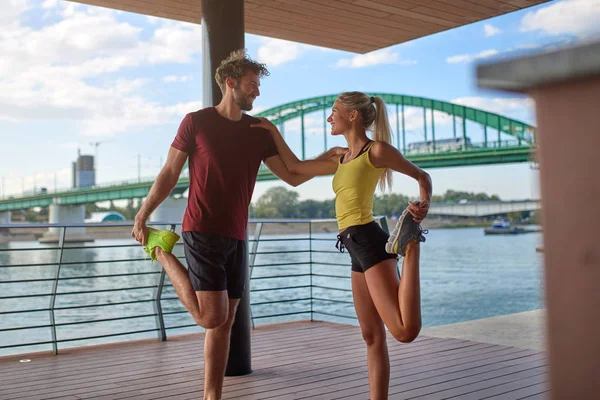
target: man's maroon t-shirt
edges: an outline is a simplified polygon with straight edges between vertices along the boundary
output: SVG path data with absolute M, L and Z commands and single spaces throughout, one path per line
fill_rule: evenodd
M 255 185 L 259 167 L 262 160 L 277 154 L 277 150 L 271 135 L 266 129 L 250 128 L 251 124 L 259 122 L 256 118 L 243 114 L 241 121 L 232 121 L 220 115 L 213 106 L 186 115 L 171 146 L 189 154 L 189 170 L 190 182 L 188 202 L 183 221 L 183 231 L 193 231 L 216 234 L 237 239 L 244 240 L 248 216 L 248 209 Z

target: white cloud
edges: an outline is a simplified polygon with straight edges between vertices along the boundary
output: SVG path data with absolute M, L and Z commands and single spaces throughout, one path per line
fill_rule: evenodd
M 9 0 L 4 4 L 2 6 L 2 10 L 0 13 L 0 36 L 7 34 L 6 29 L 14 29 L 18 27 L 18 20 L 21 14 L 25 12 L 30 8 L 30 4 L 28 0 Z
M 200 102 L 165 105 L 148 101 L 137 93 L 147 82 L 142 79 L 112 81 L 103 77 L 100 85 L 91 84 L 87 79 L 137 66 L 164 63 L 189 63 L 201 51 L 201 29 L 196 25 L 166 21 L 157 25 L 149 37 L 141 37 L 141 28 L 117 20 L 117 12 L 101 8 L 48 0 L 42 4 L 48 14 L 59 18 L 57 22 L 36 29 L 22 24 L 23 15 L 28 9 L 28 2 L 21 0 L 11 0 L 0 16 L 0 116 L 0 120 L 16 121 L 38 119 L 62 119 L 79 122 L 83 125 L 82 133 L 90 135 L 110 135 L 130 129 L 176 121 L 185 113 L 199 108 Z
M 193 79 L 194 78 L 190 75 L 168 75 L 163 78 L 163 82 L 169 83 L 180 82 L 186 82 Z
M 42 4 L 42 8 L 44 9 L 53 8 L 57 6 L 58 4 L 58 0 L 45 0 Z
M 452 100 L 453 103 L 459 104 L 503 115 L 509 115 L 519 113 L 533 115 L 534 103 L 531 98 L 498 98 L 476 97 L 462 97 Z
M 490 57 L 499 54 L 499 51 L 495 49 L 489 49 L 480 52 L 476 54 L 465 54 L 453 56 L 446 58 L 446 62 L 451 64 L 456 63 L 470 62 L 478 59 L 482 59 Z
M 260 113 L 270 108 L 271 107 L 259 106 L 254 106 L 251 112 L 250 111 L 250 115 L 254 116 L 255 115 Z
M 410 65 L 418 63 L 414 60 L 401 60 L 398 53 L 390 51 L 388 48 L 383 50 L 379 50 L 365 54 L 356 55 L 356 56 L 352 58 L 340 59 L 336 64 L 337 67 L 342 68 L 362 68 L 376 65 L 387 64 L 395 64 Z
M 164 124 L 168 122 L 176 122 L 180 120 L 182 116 L 189 112 L 199 110 L 202 106 L 201 101 L 197 101 L 168 106 L 164 106 L 157 103 L 149 102 L 139 97 L 134 97 L 130 98 L 126 98 L 106 112 L 88 119 L 84 121 L 82 134 L 88 136 L 112 136 L 117 133 L 122 133 L 145 126 Z M 117 110 L 117 107 L 123 107 L 123 110 Z
M 268 65 L 266 67 L 274 67 L 299 58 L 302 54 L 309 46 L 279 39 L 269 38 L 261 38 L 262 43 L 258 50 L 257 60 Z
M 520 44 L 515 47 L 518 49 L 536 49 L 542 47 L 542 45 L 538 43 L 523 43 L 525 44 Z
M 553 35 L 559 35 L 563 34 L 572 35 L 583 38 L 600 34 L 600 0 L 569 0 L 552 3 L 548 6 L 529 13 L 524 16 L 521 22 L 521 30 L 526 32 L 531 31 L 540 31 L 546 34 Z
M 490 24 L 485 24 L 484 27 L 484 32 L 486 37 L 491 37 L 496 35 L 502 33 L 502 30 Z
M 77 149 L 81 147 L 81 143 L 77 142 L 63 142 L 65 143 L 61 143 L 57 146 L 60 148 L 67 149 Z
M 323 121 L 322 117 L 313 117 L 305 116 L 304 121 L 305 133 L 312 134 L 323 134 Z M 301 118 L 295 118 L 286 122 L 284 128 L 286 134 L 290 133 L 299 134 L 301 131 Z M 330 129 L 330 126 L 327 122 L 327 133 Z
M 405 107 L 404 114 L 404 127 L 407 132 L 414 131 L 418 131 L 420 132 L 424 130 L 423 113 L 422 108 L 409 107 Z M 447 125 L 452 124 L 452 117 L 448 114 L 438 111 L 434 111 L 434 118 L 436 126 Z M 402 113 L 400 112 L 396 115 L 395 111 L 389 114 L 390 118 L 390 125 L 395 132 L 397 126 L 402 130 Z M 431 110 L 427 110 L 425 116 L 429 128 L 431 125 Z

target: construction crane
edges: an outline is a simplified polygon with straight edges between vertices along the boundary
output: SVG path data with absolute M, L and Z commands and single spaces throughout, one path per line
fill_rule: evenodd
M 103 141 L 89 142 L 90 146 L 94 147 L 94 163 L 95 177 L 95 181 L 98 182 L 98 147 L 102 144 L 104 144 L 110 142 L 108 139 L 107 141 Z

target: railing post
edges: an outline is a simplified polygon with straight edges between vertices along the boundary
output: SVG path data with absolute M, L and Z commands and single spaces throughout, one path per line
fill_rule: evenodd
M 312 242 L 312 221 L 310 221 L 309 224 L 309 259 L 310 265 L 309 263 L 310 273 L 310 307 L 311 323 L 313 320 L 313 273 Z
M 164 316 L 161 302 L 162 298 L 162 294 L 166 275 L 164 268 L 161 268 L 161 271 L 158 284 L 154 297 L 154 301 L 153 305 L 156 316 L 156 322 L 158 330 L 158 337 L 160 341 L 166 341 L 167 339 L 166 330 L 164 320 Z M 176 228 L 176 224 L 171 224 L 170 228 L 171 232 L 174 232 Z
M 58 347 L 56 330 L 55 309 L 56 297 L 60 276 L 62 262 L 63 258 L 64 250 L 64 244 L 66 232 L 67 227 L 62 227 L 59 237 L 59 254 L 57 262 L 57 270 L 54 281 L 50 303 L 50 319 L 52 342 L 53 352 L 54 356 L 58 354 Z
M 249 259 L 249 277 L 248 281 L 250 282 L 252 277 L 254 264 L 255 264 L 256 255 L 258 248 L 260 238 L 262 231 L 263 224 L 264 223 L 260 222 L 256 225 L 254 237 L 254 242 L 252 246 L 252 250 L 248 253 Z M 252 310 L 250 307 L 250 315 L 252 327 L 253 331 L 255 328 L 254 320 L 253 317 Z
M 157 288 L 155 293 L 153 307 L 154 305 L 154 311 L 156 315 L 156 322 L 158 330 L 158 337 L 160 341 L 166 341 L 167 338 L 161 301 L 165 278 L 166 274 L 164 268 L 161 268 L 160 276 Z

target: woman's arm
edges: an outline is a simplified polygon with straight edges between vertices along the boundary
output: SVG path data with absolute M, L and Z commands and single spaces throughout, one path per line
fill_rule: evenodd
M 261 122 L 256 124 L 251 125 L 251 127 L 257 127 L 267 129 L 271 134 L 280 156 L 291 173 L 309 176 L 328 175 L 333 174 L 337 170 L 339 157 L 336 158 L 336 155 L 342 156 L 344 150 L 337 148 L 333 148 L 323 154 L 317 158 L 312 160 L 299 160 L 286 143 L 281 134 L 275 125 L 265 118 L 260 118 Z
M 369 154 L 371 162 L 376 168 L 388 168 L 414 178 L 418 182 L 420 190 L 420 202 L 418 206 L 412 203 L 409 206 L 409 210 L 417 222 L 421 222 L 427 214 L 432 194 L 432 181 L 429 174 L 408 160 L 395 148 L 389 144 L 384 142 L 376 142 L 372 147 Z

